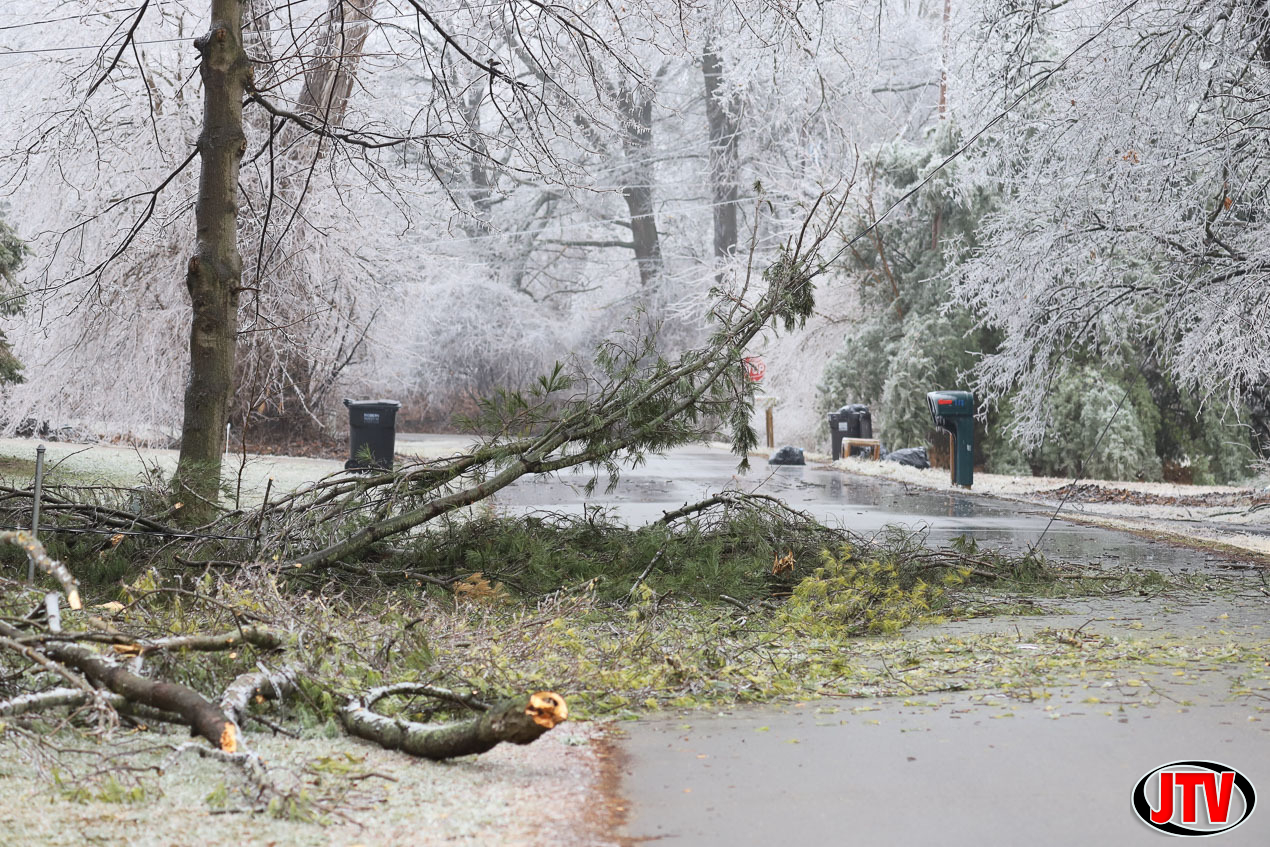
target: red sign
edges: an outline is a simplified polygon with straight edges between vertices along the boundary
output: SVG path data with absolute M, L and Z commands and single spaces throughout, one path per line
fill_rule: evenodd
M 758 382 L 762 380 L 765 374 L 765 366 L 761 359 L 757 357 L 744 357 L 742 362 L 747 378 L 753 382 Z

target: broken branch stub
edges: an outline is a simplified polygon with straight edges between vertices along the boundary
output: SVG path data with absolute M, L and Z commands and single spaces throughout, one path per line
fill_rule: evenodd
M 568 718 L 568 710 L 564 698 L 553 692 L 543 691 L 495 703 L 487 710 L 468 719 L 439 725 L 431 725 L 382 715 L 371 710 L 374 702 L 391 692 L 376 688 L 362 697 L 352 697 L 340 712 L 341 721 L 349 733 L 386 748 L 433 760 L 439 760 L 486 752 L 501 742 L 528 744 Z

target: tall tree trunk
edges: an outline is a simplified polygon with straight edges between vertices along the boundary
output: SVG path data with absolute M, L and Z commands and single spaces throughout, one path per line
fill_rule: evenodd
M 265 209 L 263 221 L 247 248 L 245 291 L 254 292 L 255 303 L 249 301 L 241 312 L 247 324 L 240 343 L 236 398 L 231 408 L 241 435 L 252 420 L 290 436 L 323 429 L 319 415 L 325 394 L 348 359 L 341 342 L 339 352 L 330 353 L 330 342 L 319 342 L 319 354 L 306 343 L 315 337 L 306 324 L 315 311 L 311 293 L 297 288 L 308 284 L 285 267 L 292 256 L 308 253 L 315 237 L 300 213 L 310 188 L 315 166 L 330 142 L 307 126 L 340 126 L 347 116 L 363 48 L 372 28 L 370 17 L 378 0 L 323 0 L 328 11 L 313 24 L 313 39 L 306 45 L 292 112 L 303 117 L 305 125 L 284 119 L 279 127 L 267 109 L 252 110 L 243 118 L 252 136 L 275 137 L 258 181 L 245 181 L 245 207 Z M 286 11 L 265 0 L 248 0 L 244 42 L 260 74 L 255 83 L 260 90 L 282 89 L 288 81 L 279 79 L 270 29 L 286 27 Z M 358 347 L 365 328 L 350 305 L 326 302 L 334 314 L 347 314 L 350 323 L 337 333 Z M 244 221 L 239 230 L 246 242 L 253 227 Z M 285 36 L 279 49 L 284 53 L 295 48 Z M 278 326 L 301 328 L 289 333 L 273 331 Z
M 311 115 L 333 125 L 342 124 L 354 87 L 357 68 L 365 42 L 371 31 L 370 20 L 378 0 L 330 0 L 327 25 L 317 43 L 316 58 L 309 63 L 304 76 L 303 87 L 297 103 L 297 111 Z
M 190 372 L 185 393 L 181 446 L 176 478 L 178 495 L 184 502 L 185 523 L 198 523 L 210 516 L 218 493 L 225 428 L 232 394 L 242 262 L 237 243 L 239 165 L 246 147 L 241 108 L 251 77 L 251 67 L 242 43 L 242 0 L 212 0 L 210 31 L 194 42 L 201 55 L 200 74 L 204 89 L 204 119 L 198 145 L 201 162 L 199 188 L 195 209 L 197 243 L 195 253 L 188 262 L 186 281 L 193 309 L 190 339 Z
M 628 208 L 633 244 L 640 277 L 641 288 L 645 296 L 656 295 L 664 269 L 664 264 L 654 206 L 653 191 L 653 166 L 652 91 L 645 86 L 624 84 L 618 91 L 617 103 L 623 118 L 622 143 L 627 166 L 624 170 L 622 194 Z
M 950 21 L 951 13 L 951 0 L 944 0 L 942 26 L 941 66 L 939 84 L 938 117 L 940 121 L 946 120 L 947 102 L 947 70 L 949 55 Z M 932 226 L 932 249 L 937 250 L 939 246 L 942 221 L 942 202 L 936 209 Z
M 721 262 L 726 261 L 735 251 L 738 239 L 737 215 L 739 154 L 740 108 L 739 98 L 723 90 L 724 75 L 722 63 L 712 44 L 708 43 L 703 51 L 702 62 L 706 99 L 706 110 L 709 138 L 709 168 L 712 191 L 714 234 L 713 242 L 715 259 Z

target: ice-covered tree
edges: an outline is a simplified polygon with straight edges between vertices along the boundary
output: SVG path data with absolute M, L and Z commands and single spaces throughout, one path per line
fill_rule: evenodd
M 973 55 L 961 80 L 963 99 L 979 106 L 978 121 L 1005 109 L 1008 113 L 959 165 L 961 187 L 988 187 L 1002 198 L 978 228 L 979 247 L 954 278 L 954 295 L 1003 335 L 1002 345 L 977 369 L 978 385 L 991 398 L 1016 397 L 1015 433 L 1029 444 L 1039 443 L 1056 417 L 1048 389 L 1084 350 L 1111 369 L 1130 374 L 1157 369 L 1190 398 L 1189 406 L 1236 407 L 1270 376 L 1270 234 L 1265 186 L 1270 152 L 1263 116 L 1270 79 L 1270 20 L 1259 4 L 1150 0 L 1128 3 L 1088 0 L 1064 5 L 989 3 L 983 10 L 982 30 L 963 44 Z

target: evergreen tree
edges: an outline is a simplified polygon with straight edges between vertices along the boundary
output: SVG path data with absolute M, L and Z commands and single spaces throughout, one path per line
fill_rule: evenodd
M 969 307 L 956 304 L 950 294 L 957 273 L 978 251 L 977 231 L 1001 198 L 982 189 L 970 194 L 955 191 L 956 164 L 944 170 L 849 253 L 848 270 L 860 276 L 864 311 L 824 373 L 821 389 L 825 412 L 849 401 L 872 405 L 878 432 L 890 448 L 936 443 L 946 437 L 932 429 L 925 396 L 927 391 L 973 387 L 975 366 L 1001 350 L 1002 330 L 987 327 Z M 1013 441 L 1026 404 L 1012 393 L 996 399 L 976 430 L 976 462 L 997 473 L 1158 480 L 1166 477 L 1198 483 L 1232 482 L 1246 476 L 1255 457 L 1250 431 L 1237 417 L 1180 390 L 1164 369 L 1124 364 L 1151 360 L 1148 350 L 1127 342 L 1114 358 L 1077 344 L 1065 350 L 1063 365 L 1044 389 L 1045 432 L 1024 449 Z M 957 146 L 957 134 L 948 123 L 933 131 L 927 144 L 893 143 L 876 155 L 867 212 L 871 217 L 918 184 Z
M 28 252 L 26 245 L 8 224 L 0 219 L 0 315 L 8 316 L 20 313 L 23 303 L 23 296 L 16 279 L 16 274 Z M 4 332 L 0 330 L 0 384 L 21 382 L 21 364 L 13 354 Z

